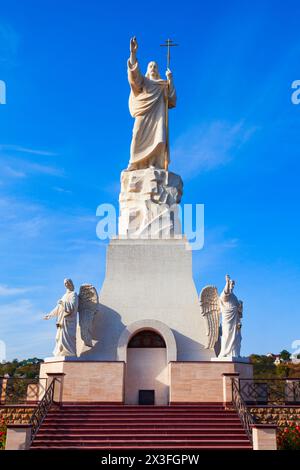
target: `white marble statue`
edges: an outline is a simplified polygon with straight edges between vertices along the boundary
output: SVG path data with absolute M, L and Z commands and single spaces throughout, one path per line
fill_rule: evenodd
M 161 79 L 156 62 L 149 62 L 145 77 L 140 71 L 136 55 L 138 47 L 136 38 L 135 37 L 130 40 L 130 57 L 128 60 L 128 78 L 131 89 L 129 100 L 129 108 L 131 115 L 135 118 L 131 146 L 130 160 L 128 170 L 135 170 L 149 168 L 150 166 L 162 169 L 167 169 L 167 164 L 169 161 L 169 155 L 167 139 L 167 108 L 172 108 L 176 106 L 176 94 L 171 71 L 167 69 L 166 74 L 167 80 Z
M 53 353 L 54 356 L 76 356 L 76 337 L 77 321 L 78 301 L 78 297 L 75 291 L 73 283 L 71 279 L 65 279 L 64 284 L 66 288 L 66 292 L 58 302 L 55 308 L 43 318 L 47 320 L 54 317 L 56 318 L 57 333 L 56 334 L 56 344 Z
M 127 171 L 123 171 L 121 177 L 121 190 L 119 199 L 120 205 L 119 228 L 119 235 L 126 238 L 169 238 L 182 233 L 180 220 L 178 210 L 178 206 L 181 200 L 183 189 L 183 183 L 181 177 L 171 172 L 167 172 L 164 170 L 148 168 L 144 170 Z
M 229 275 L 226 275 L 226 284 L 220 296 L 220 300 L 222 315 L 222 326 L 221 349 L 220 353 L 218 357 L 222 358 L 231 357 L 240 357 L 241 343 L 241 320 L 243 312 L 243 303 L 232 293 L 235 286 L 235 281 L 231 280 Z

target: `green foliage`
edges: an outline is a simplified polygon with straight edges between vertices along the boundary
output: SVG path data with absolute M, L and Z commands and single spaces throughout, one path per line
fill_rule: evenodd
M 254 377 L 257 378 L 274 378 L 278 377 L 277 374 L 277 368 L 275 364 L 274 363 L 274 359 L 273 357 L 269 357 L 265 355 L 260 355 L 252 354 L 250 357 L 251 362 L 253 365 L 253 369 Z
M 280 358 L 285 361 L 289 361 L 291 357 L 291 353 L 290 353 L 286 350 L 282 350 L 280 353 Z
M 277 370 L 277 374 L 278 378 L 284 378 L 289 377 L 290 368 L 288 364 L 279 364 L 276 368 Z
M 278 449 L 281 450 L 300 450 L 300 425 L 295 422 L 290 422 L 286 427 L 279 430 L 277 434 L 277 439 Z
M 44 361 L 42 359 L 34 358 L 25 360 L 19 361 L 15 358 L 13 361 L 0 364 L 0 377 L 7 374 L 11 377 L 22 377 L 31 379 L 38 378 L 39 374 L 40 363 Z
M 253 365 L 254 378 L 268 379 L 285 378 L 300 378 L 300 364 L 295 364 L 292 362 L 284 362 L 278 365 L 274 365 L 274 357 L 270 356 L 253 354 L 250 357 L 251 362 Z M 280 353 L 280 357 L 285 361 L 289 361 L 288 357 L 291 357 L 290 353 L 284 350 Z
M 253 364 L 257 364 L 269 366 L 267 365 L 273 365 L 274 361 L 274 359 L 271 355 L 271 357 L 265 355 L 261 355 L 253 354 L 251 356 L 250 354 L 250 359 Z
M 6 423 L 5 419 L 1 417 L 0 420 L 0 450 L 4 450 L 5 449 L 6 435 Z

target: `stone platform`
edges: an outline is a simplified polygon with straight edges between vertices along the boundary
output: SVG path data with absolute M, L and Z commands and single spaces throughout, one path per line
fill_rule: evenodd
M 40 380 L 48 379 L 49 383 L 55 376 L 57 379 L 57 385 L 56 389 L 55 400 L 63 403 L 68 402 L 92 402 L 115 403 L 124 403 L 124 372 L 125 366 L 124 362 L 116 362 L 84 361 L 75 358 L 53 357 L 46 360 L 40 367 Z
M 209 360 L 216 356 L 215 351 L 207 348 L 206 322 L 200 311 L 198 293 L 195 286 L 192 273 L 192 252 L 186 239 L 181 237 L 177 239 L 164 240 L 122 239 L 112 239 L 107 249 L 106 276 L 99 297 L 100 307 L 93 326 L 95 346 L 82 354 L 81 358 L 87 360 L 109 361 L 120 360 L 119 353 L 122 340 L 121 336 L 134 322 L 143 321 L 142 327 L 137 324 L 136 333 L 140 329 L 153 329 L 165 339 L 166 334 L 175 338 L 175 360 L 183 361 L 190 361 Z M 152 321 L 161 322 L 160 326 L 153 327 Z M 130 330 L 132 335 L 134 331 Z
M 143 388 L 143 384 L 139 382 L 139 377 L 135 377 L 134 382 L 127 374 L 128 363 L 117 361 L 106 362 L 94 361 L 83 361 L 79 359 L 48 358 L 46 363 L 41 364 L 40 375 L 41 380 L 48 378 L 49 383 L 56 376 L 57 383 L 55 400 L 64 403 L 77 403 L 84 402 L 93 403 L 138 404 L 138 388 Z M 213 363 L 209 361 L 180 362 L 170 361 L 166 366 L 164 377 L 157 377 L 150 386 L 155 392 L 155 404 L 160 405 L 189 403 L 191 404 L 213 402 L 218 403 L 231 401 L 231 377 L 252 378 L 252 364 L 232 362 Z M 145 363 L 144 367 L 148 373 L 147 378 L 151 377 L 151 369 L 153 365 Z M 129 385 L 125 382 L 130 379 Z

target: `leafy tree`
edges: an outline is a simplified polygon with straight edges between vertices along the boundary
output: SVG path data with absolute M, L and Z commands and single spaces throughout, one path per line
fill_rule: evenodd
M 280 358 L 285 361 L 289 361 L 291 357 L 291 353 L 290 353 L 286 350 L 282 350 L 280 353 Z
M 12 362 L 8 362 L 0 364 L 0 376 L 10 375 L 8 377 L 22 377 L 31 379 L 38 378 L 39 374 L 40 363 L 44 360 L 36 358 L 30 359 L 19 361 L 15 358 Z

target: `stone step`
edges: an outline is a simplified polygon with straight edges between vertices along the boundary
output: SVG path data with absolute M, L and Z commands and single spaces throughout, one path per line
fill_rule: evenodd
M 204 439 L 182 438 L 172 439 L 169 437 L 162 440 L 162 438 L 140 439 L 133 439 L 129 440 L 121 439 L 116 439 L 112 440 L 106 439 L 87 439 L 83 441 L 78 441 L 78 446 L 82 447 L 87 446 L 105 445 L 106 446 L 113 447 L 117 445 L 127 446 L 128 444 L 133 445 L 151 445 L 156 444 L 173 445 L 180 445 L 184 444 L 192 446 L 193 445 L 213 445 L 220 444 L 224 446 L 228 446 L 233 445 L 237 446 L 241 445 L 245 445 L 250 442 L 246 438 L 242 439 L 229 439 L 225 440 L 221 439 Z M 33 446 L 38 445 L 48 445 L 62 447 L 74 444 L 72 440 L 68 439 L 62 440 L 53 439 L 49 440 L 44 439 L 34 440 Z
M 65 419 L 75 419 L 80 418 L 84 416 L 89 419 L 92 417 L 95 418 L 111 419 L 115 418 L 124 420 L 128 418 L 137 418 L 147 419 L 151 418 L 159 420 L 163 418 L 164 419 L 170 419 L 174 418 L 183 419 L 197 419 L 206 418 L 213 417 L 211 418 L 225 417 L 229 418 L 236 417 L 236 413 L 199 413 L 185 414 L 179 415 L 175 413 L 161 413 L 157 414 L 153 413 L 149 413 L 145 414 L 141 413 L 124 413 L 120 414 L 114 413 L 103 413 L 99 412 L 91 413 L 69 413 L 63 412 L 61 413 L 53 413 L 48 415 L 47 418 L 52 419 L 62 418 Z
M 207 434 L 214 434 L 222 432 L 223 434 L 234 433 L 244 434 L 244 430 L 241 426 L 239 427 L 219 427 L 209 428 L 205 427 L 185 428 L 173 429 L 175 428 L 145 427 L 144 426 L 140 428 L 129 427 L 131 428 L 105 428 L 99 429 L 98 427 L 92 428 L 80 428 L 82 427 L 74 428 L 61 427 L 57 428 L 41 427 L 39 431 L 39 435 L 56 435 L 60 434 L 69 435 L 83 435 L 101 433 L 104 435 L 117 434 L 127 435 L 136 434 L 141 434 L 146 432 L 158 434 L 162 433 L 167 434 Z
M 205 423 L 209 422 L 218 423 L 226 423 L 228 424 L 233 423 L 238 423 L 241 421 L 237 418 L 233 417 L 232 418 L 219 416 L 214 418 L 210 417 L 197 418 L 193 417 L 179 418 L 175 417 L 171 418 L 162 418 L 158 419 L 154 417 L 127 418 L 117 417 L 101 417 L 93 418 L 95 417 L 85 418 L 66 418 L 62 417 L 52 418 L 46 418 L 44 423 L 51 424 L 72 423 L 76 423 L 81 424 L 89 422 L 89 423 L 102 424 L 114 422 L 121 423 L 159 423 L 170 424 L 170 425 L 178 423 Z
M 60 409 L 54 408 L 49 412 L 32 444 L 32 449 L 76 449 L 80 450 L 91 449 L 214 449 L 248 449 L 252 448 L 236 412 L 232 410 L 225 410 L 221 403 L 216 406 L 204 406 L 198 407 L 182 406 L 179 410 L 173 406 L 158 407 L 122 406 L 75 406 L 70 405 L 61 407 Z
M 56 440 L 54 441 L 63 440 L 74 440 L 82 442 L 88 440 L 103 441 L 101 440 L 111 441 L 126 440 L 130 441 L 135 440 L 139 441 L 144 439 L 159 440 L 163 441 L 171 439 L 186 440 L 192 441 L 193 439 L 200 440 L 205 440 L 209 437 L 207 433 L 197 433 L 196 437 L 194 433 L 163 433 L 159 432 L 155 433 L 149 433 L 145 432 L 141 433 L 127 434 L 120 433 L 112 435 L 104 433 L 97 433 L 74 435 L 71 433 L 65 434 L 58 431 L 55 435 L 47 433 L 39 434 L 36 438 L 36 442 L 47 440 Z M 234 432 L 223 433 L 215 432 L 212 437 L 217 440 L 240 439 L 246 440 L 243 433 L 232 433 Z
M 232 444 L 228 445 L 224 445 L 212 443 L 205 443 L 194 445 L 196 444 L 191 445 L 184 443 L 182 443 L 178 445 L 172 444 L 173 445 L 159 444 L 150 444 L 148 445 L 144 444 L 143 446 L 131 445 L 126 444 L 123 446 L 118 445 L 108 448 L 107 444 L 91 446 L 82 446 L 66 445 L 62 447 L 61 446 L 47 445 L 39 445 L 33 446 L 29 449 L 33 451 L 47 450 L 51 451 L 60 450 L 66 450 L 70 451 L 74 450 L 87 451 L 104 450 L 113 449 L 114 451 L 119 450 L 123 451 L 126 450 L 152 450 L 154 451 L 158 449 L 165 450 L 170 450 L 174 449 L 183 450 L 195 450 L 199 449 L 206 450 L 237 450 L 239 451 L 243 450 L 247 451 L 252 450 L 251 444 L 237 445 Z
M 234 408 L 230 407 L 225 408 L 223 404 L 221 405 L 203 405 L 199 406 L 194 405 L 188 406 L 179 406 L 167 405 L 163 406 L 157 405 L 117 405 L 111 406 L 89 405 L 91 406 L 76 404 L 78 405 L 68 405 L 62 404 L 52 408 L 52 409 L 69 410 L 75 409 L 86 410 L 92 409 L 95 410 L 110 410 L 122 412 L 123 411 L 135 411 L 133 410 L 142 411 L 154 410 L 161 411 L 178 411 L 176 412 L 184 411 L 205 410 L 209 409 L 212 410 L 226 410 L 224 409 L 234 410 Z
M 190 404 L 182 404 L 160 405 L 143 405 L 117 404 L 106 404 L 94 402 L 84 403 L 86 402 L 81 402 L 65 403 L 65 402 L 61 405 L 57 405 L 61 409 L 67 409 L 76 408 L 85 409 L 89 408 L 94 409 L 96 408 L 101 409 L 120 409 L 118 410 L 133 409 L 143 410 L 152 409 L 161 409 L 165 410 L 172 409 L 178 410 L 182 409 L 211 408 L 215 408 L 224 409 L 224 403 L 209 402 L 205 402 Z

